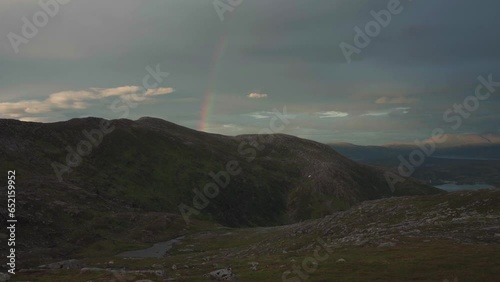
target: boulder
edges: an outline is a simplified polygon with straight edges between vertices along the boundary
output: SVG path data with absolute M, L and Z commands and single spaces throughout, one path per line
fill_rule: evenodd
M 208 276 L 211 280 L 220 281 L 237 281 L 237 279 L 236 274 L 232 272 L 232 268 L 231 267 L 227 267 L 227 268 L 216 270 L 209 273 Z

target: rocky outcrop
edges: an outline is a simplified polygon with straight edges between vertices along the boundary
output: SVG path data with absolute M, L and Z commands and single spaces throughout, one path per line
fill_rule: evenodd
M 227 268 L 216 270 L 211 272 L 206 276 L 212 280 L 219 281 L 237 281 L 237 279 L 236 274 L 232 272 L 232 268 L 231 267 L 227 267 Z
M 50 269 L 81 269 L 82 267 L 83 266 L 81 261 L 80 260 L 72 259 L 71 260 L 67 260 L 49 264 L 47 265 L 43 265 L 39 266 L 39 268 Z

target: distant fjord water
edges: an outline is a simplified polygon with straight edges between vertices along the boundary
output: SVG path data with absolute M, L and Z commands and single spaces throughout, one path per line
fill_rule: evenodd
M 447 183 L 449 184 L 445 184 L 434 186 L 434 187 L 450 192 L 467 190 L 471 190 L 488 189 L 495 188 L 494 186 L 487 184 L 463 184 Z

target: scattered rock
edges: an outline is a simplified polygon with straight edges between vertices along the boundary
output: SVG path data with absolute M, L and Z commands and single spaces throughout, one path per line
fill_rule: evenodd
M 103 268 L 91 267 L 83 267 L 85 268 L 81 268 L 80 272 L 98 271 L 102 271 L 104 270 Z
M 43 265 L 39 266 L 39 268 L 54 269 L 80 269 L 82 268 L 82 264 L 81 261 L 74 259 L 70 259 L 72 260 L 69 260 L 53 263 L 47 265 Z
M 255 271 L 257 270 L 257 266 L 260 264 L 257 262 L 249 262 L 248 264 L 252 265 L 250 267 L 251 270 Z
M 381 243 L 377 246 L 380 247 L 394 247 L 396 244 L 392 242 L 383 242 L 385 243 Z
M 165 271 L 161 270 L 157 270 L 153 273 L 157 276 L 162 277 L 167 277 L 167 275 Z
M 342 258 L 339 259 L 335 262 L 339 263 L 342 262 L 346 262 L 346 260 Z
M 172 265 L 171 269 L 173 270 L 177 270 L 177 267 L 175 263 L 174 265 Z
M 231 267 L 227 267 L 227 268 L 216 270 L 211 272 L 207 275 L 211 280 L 220 281 L 237 281 L 236 274 L 232 272 L 232 268 Z

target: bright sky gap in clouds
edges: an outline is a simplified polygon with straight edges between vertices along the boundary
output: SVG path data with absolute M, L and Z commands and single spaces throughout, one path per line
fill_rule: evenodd
M 478 76 L 492 74 L 495 81 L 500 81 L 500 39 L 495 32 L 500 23 L 497 12 L 500 8 L 500 1 L 484 0 L 479 4 L 469 0 L 418 1 L 401 1 L 405 8 L 358 54 L 354 54 L 349 65 L 338 45 L 342 42 L 354 43 L 355 26 L 362 27 L 374 19 L 371 12 L 387 8 L 387 0 L 333 0 L 329 1 L 271 0 L 246 0 L 221 21 L 211 1 L 181 0 L 121 1 L 73 0 L 63 6 L 28 43 L 20 45 L 18 54 L 14 51 L 8 38 L 9 33 L 22 34 L 24 16 L 30 20 L 40 8 L 37 1 L 2 0 L 0 6 L 0 117 L 34 121 L 51 122 L 86 116 L 118 118 L 109 108 L 114 98 L 130 99 L 132 94 L 143 94 L 147 99 L 131 112 L 130 119 L 146 116 L 158 117 L 195 129 L 203 117 L 207 131 L 230 135 L 258 132 L 269 124 L 268 115 L 275 109 L 287 108 L 289 113 L 295 117 L 285 133 L 324 142 L 350 142 L 360 144 L 378 144 L 426 139 L 434 127 L 443 126 L 443 112 L 474 93 Z M 497 91 L 466 120 L 457 133 L 499 133 L 500 115 L 500 99 Z M 145 67 L 158 65 L 171 75 L 156 88 L 142 88 Z M 208 109 L 206 118 L 202 113 L 203 108 Z

